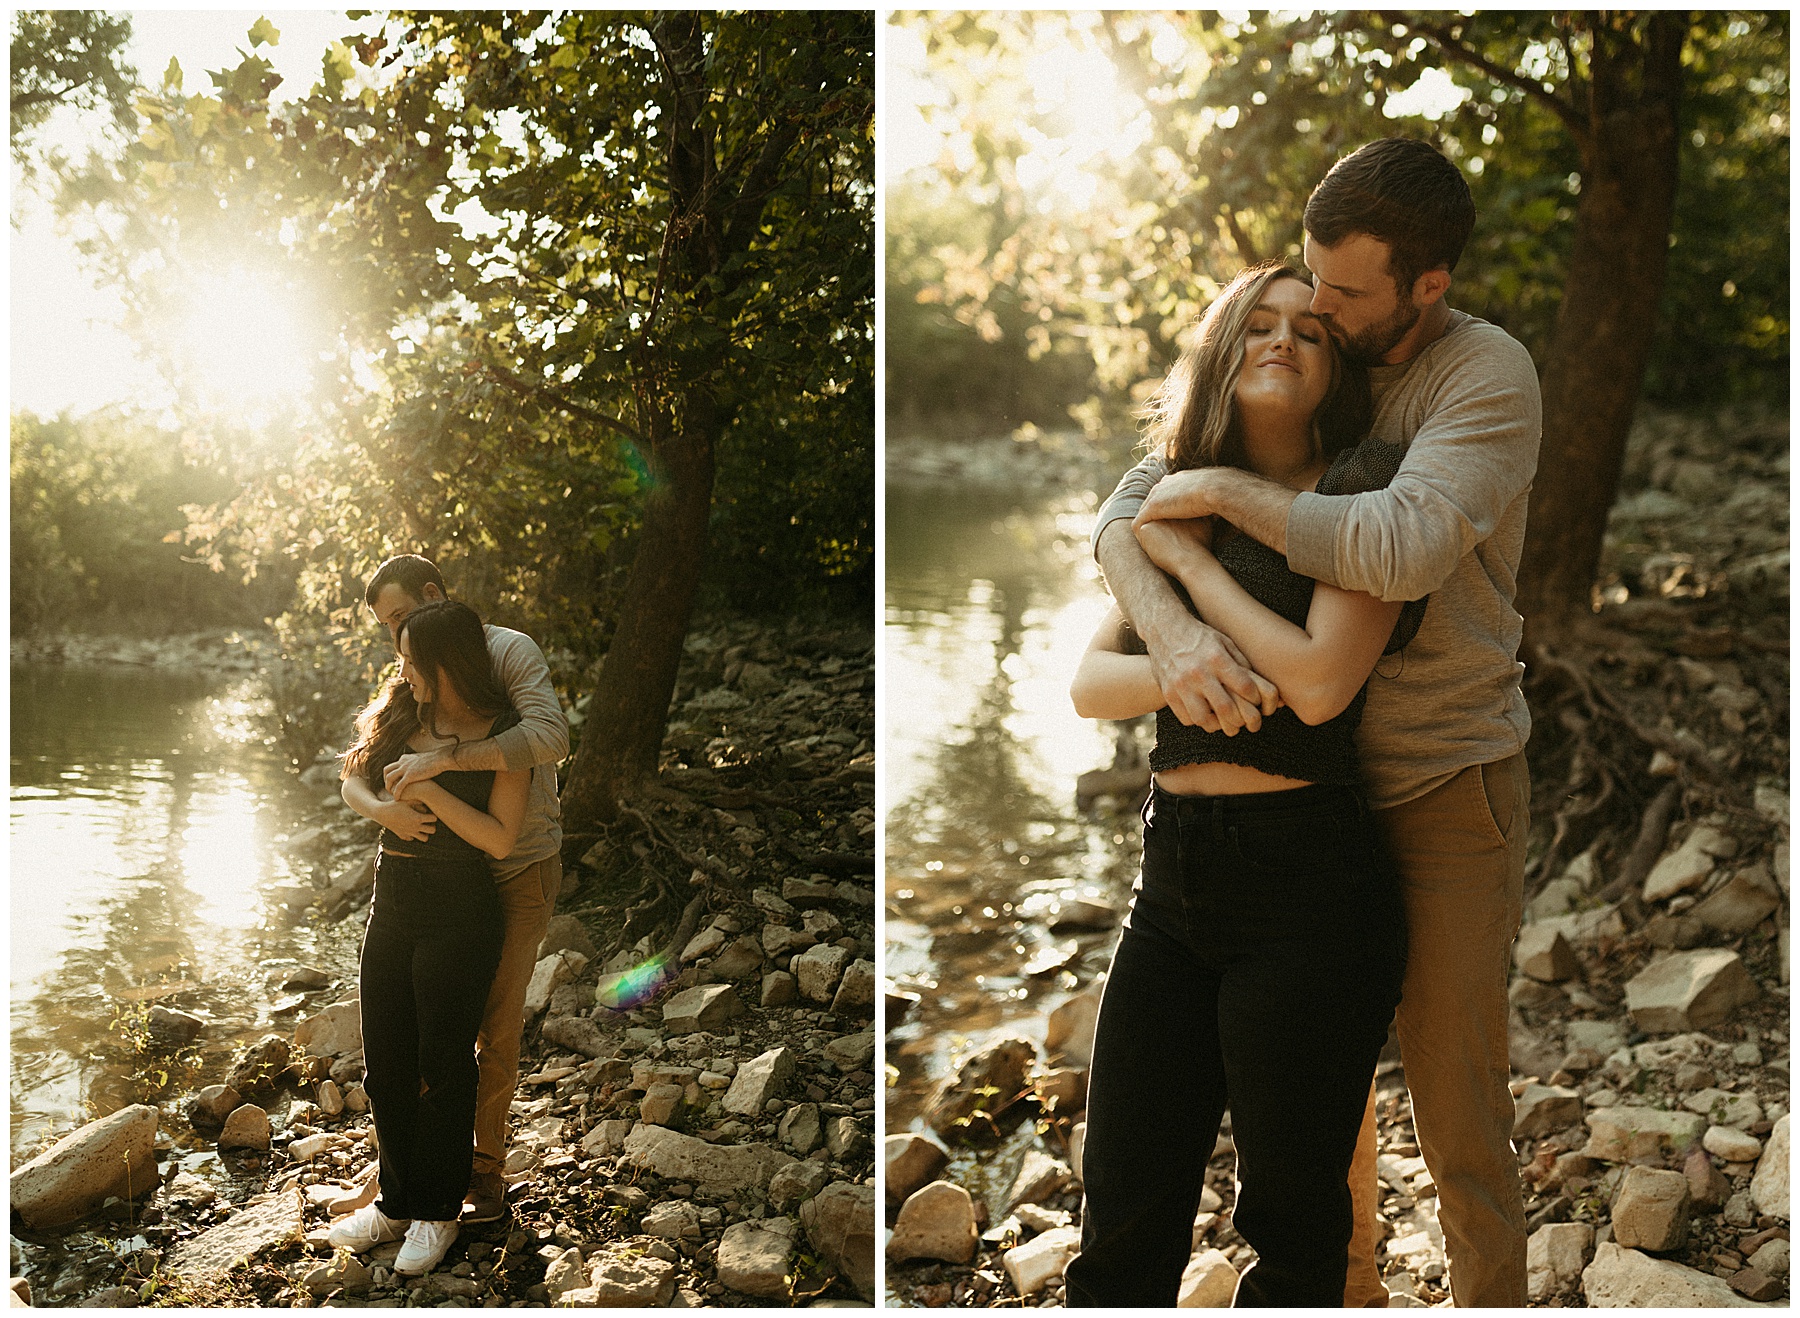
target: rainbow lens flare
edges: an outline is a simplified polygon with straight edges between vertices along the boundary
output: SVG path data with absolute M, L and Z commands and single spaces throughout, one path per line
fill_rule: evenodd
M 598 1005 L 616 1012 L 628 1011 L 652 999 L 672 977 L 665 955 L 660 955 L 624 971 L 601 976 L 595 991 L 595 1000 Z

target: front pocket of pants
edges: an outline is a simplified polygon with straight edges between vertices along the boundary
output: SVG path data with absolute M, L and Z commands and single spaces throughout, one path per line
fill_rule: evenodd
M 1250 872 L 1269 875 L 1311 874 L 1345 869 L 1360 862 L 1362 857 L 1351 850 L 1357 845 L 1355 829 L 1346 829 L 1337 816 L 1336 815 L 1243 820 L 1227 827 L 1228 848 L 1237 865 Z

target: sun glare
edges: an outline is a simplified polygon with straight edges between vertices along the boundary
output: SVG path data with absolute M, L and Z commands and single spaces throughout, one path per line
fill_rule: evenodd
M 1091 204 L 1101 179 L 1092 167 L 1104 160 L 1123 162 L 1149 138 L 1150 122 L 1139 100 L 1119 89 L 1116 71 L 1104 52 L 1063 44 L 1033 56 L 1024 67 L 1039 123 L 1023 134 L 1032 147 L 1015 162 L 1020 185 L 1041 194 L 1039 205 L 1045 210 L 1056 204 L 1082 209 Z
M 182 369 L 213 405 L 250 413 L 272 404 L 296 400 L 310 390 L 320 344 L 302 299 L 269 275 L 237 266 L 198 278 L 188 285 L 188 298 L 175 331 Z

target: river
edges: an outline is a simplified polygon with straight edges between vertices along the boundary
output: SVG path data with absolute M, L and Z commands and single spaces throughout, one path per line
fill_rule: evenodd
M 306 787 L 260 743 L 249 716 L 252 691 L 241 675 L 134 668 L 14 665 L 11 672 L 11 1153 L 17 1164 L 81 1123 L 135 1101 L 161 1102 L 165 1126 L 183 1143 L 178 1101 L 195 1085 L 222 1079 L 234 1050 L 271 1029 L 291 1031 L 301 998 L 281 993 L 281 984 L 298 964 L 313 965 L 352 985 L 360 920 L 315 927 L 297 913 L 323 868 L 344 861 L 327 836 L 308 831 L 328 816 L 329 785 Z M 154 1002 L 194 1012 L 209 1022 L 198 1044 L 175 1063 L 133 1049 L 129 1029 Z
M 883 776 L 887 794 L 885 974 L 922 1000 L 888 1035 L 887 1060 L 898 1072 L 888 1091 L 887 1131 L 919 1130 L 928 1093 L 960 1056 L 995 1038 L 1017 1033 L 1043 1045 L 1045 1012 L 1106 967 L 1117 930 L 1051 933 L 1048 920 L 1060 903 L 1088 896 L 1123 912 L 1135 874 L 1136 816 L 1111 807 L 1086 815 L 1075 810 L 1076 776 L 1113 761 L 1113 729 L 1077 717 L 1066 693 L 1078 659 L 1107 604 L 1086 542 L 1097 500 L 1092 491 L 908 481 L 890 476 L 887 486 Z

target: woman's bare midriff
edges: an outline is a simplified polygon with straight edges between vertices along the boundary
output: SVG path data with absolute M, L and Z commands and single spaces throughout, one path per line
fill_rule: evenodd
M 1232 795 L 1286 790 L 1312 785 L 1307 781 L 1267 773 L 1247 766 L 1225 763 L 1199 763 L 1179 766 L 1173 769 L 1157 772 L 1154 776 L 1156 784 L 1166 791 L 1178 795 Z

